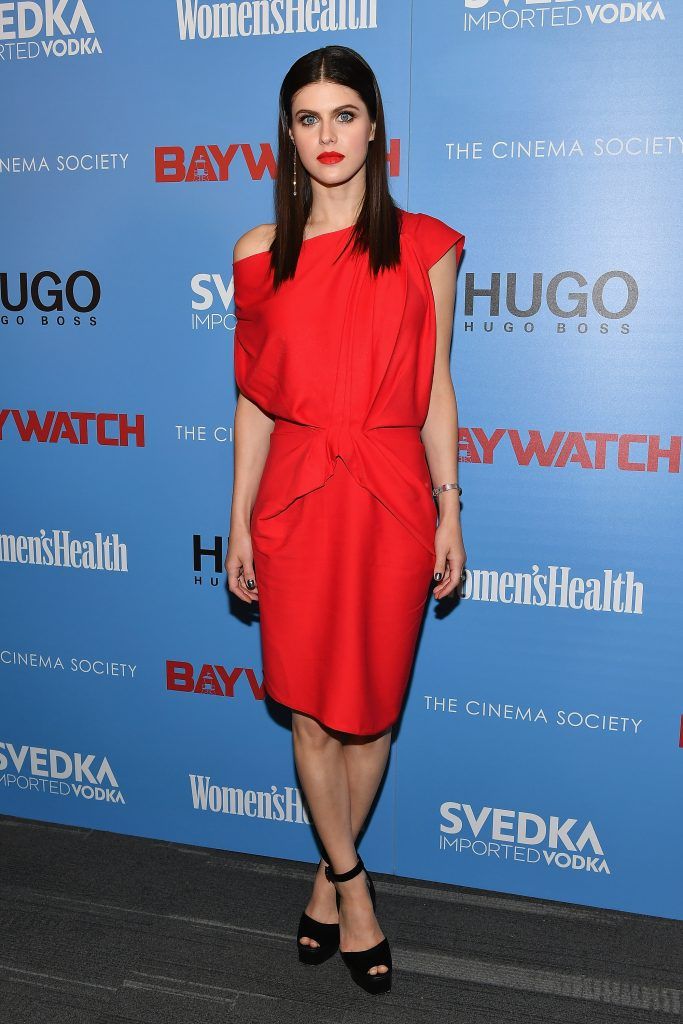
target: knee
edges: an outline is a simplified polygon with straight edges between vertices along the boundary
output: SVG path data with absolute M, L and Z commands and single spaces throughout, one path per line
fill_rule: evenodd
M 300 713 L 292 713 L 292 728 L 295 741 L 305 745 L 308 749 L 321 750 L 327 749 L 331 744 L 338 742 L 330 731 L 313 717 Z

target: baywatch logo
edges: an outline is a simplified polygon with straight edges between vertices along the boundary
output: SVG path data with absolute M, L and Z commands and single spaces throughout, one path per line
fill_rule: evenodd
M 207 663 L 197 667 L 188 662 L 173 660 L 166 660 L 166 686 L 168 691 L 179 693 L 208 695 L 235 698 L 235 685 L 240 681 L 242 691 L 250 693 L 255 700 L 263 700 L 265 696 L 264 683 L 259 683 L 252 668 L 234 667 L 230 669 L 222 665 Z
M 49 410 L 41 413 L 35 410 L 24 410 L 5 408 L 0 410 L 0 442 L 10 440 L 28 443 L 63 443 L 73 445 L 90 445 L 122 447 L 145 447 L 145 419 L 142 413 L 132 415 L 120 412 L 112 412 Z
M 34 793 L 45 793 L 58 796 L 72 796 L 89 801 L 124 804 L 125 800 L 107 757 L 100 757 L 92 753 L 86 755 L 32 745 L 16 745 L 10 742 L 0 742 L 0 784 L 6 788 Z
M 613 2 L 570 2 L 566 0 L 464 0 L 464 28 L 465 32 L 526 29 L 530 30 L 571 28 L 585 24 L 589 26 L 612 26 L 632 23 L 643 24 L 666 21 L 663 0 L 617 0 Z
M 3 2 L 0 6 L 0 61 L 24 60 L 42 57 L 64 57 L 87 56 L 103 53 L 91 18 L 83 0 L 18 0 L 18 2 Z
M 444 851 L 529 864 L 539 864 L 569 870 L 611 874 L 602 846 L 592 821 L 582 824 L 575 818 L 563 818 L 553 815 L 546 818 L 533 812 L 502 809 L 485 806 L 477 810 L 468 803 L 443 802 L 440 808 L 442 821 L 439 827 L 439 850 Z
M 682 435 L 652 435 L 596 431 L 548 431 L 545 435 L 538 429 L 529 428 L 523 432 L 514 428 L 496 428 L 490 433 L 480 427 L 459 427 L 459 462 L 479 464 L 492 464 L 497 460 L 509 460 L 510 453 L 519 466 L 539 468 L 566 468 L 570 463 L 586 470 L 603 470 L 609 467 L 622 471 L 655 473 L 659 472 L 680 473 Z
M 270 143 L 260 143 L 257 154 L 250 143 L 233 143 L 225 148 L 212 144 L 195 146 L 191 151 L 181 146 L 159 146 L 154 149 L 155 180 L 160 183 L 201 182 L 221 182 L 230 180 L 231 173 L 236 173 L 240 181 L 245 174 L 253 181 L 261 181 L 267 173 L 273 181 L 276 176 L 276 158 Z M 396 177 L 400 172 L 400 139 L 391 139 L 387 159 L 389 176 Z
M 44 326 L 54 324 L 63 327 L 67 322 L 75 327 L 85 323 L 95 327 L 98 321 L 94 315 L 85 316 L 97 308 L 101 299 L 101 285 L 96 275 L 87 269 L 74 270 L 64 279 L 56 271 L 46 269 L 32 275 L 24 271 L 11 276 L 5 271 L 0 272 L 0 323 L 4 325 L 11 323 L 17 326 L 38 323 Z M 41 314 L 35 317 L 26 314 Z

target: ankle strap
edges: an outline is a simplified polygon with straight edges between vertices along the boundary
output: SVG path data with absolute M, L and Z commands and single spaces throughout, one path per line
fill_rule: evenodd
M 364 863 L 359 855 L 356 865 L 353 868 L 346 872 L 337 874 L 332 871 L 331 865 L 326 865 L 324 870 L 326 877 L 329 881 L 340 882 L 349 880 L 364 870 Z

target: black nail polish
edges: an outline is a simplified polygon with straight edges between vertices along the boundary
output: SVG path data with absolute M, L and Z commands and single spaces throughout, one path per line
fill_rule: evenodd
M 247 579 L 247 588 L 249 589 L 253 589 L 255 585 L 255 581 L 253 579 L 249 579 L 248 581 Z
M 434 580 L 438 582 L 442 579 L 442 575 L 444 575 L 440 572 L 436 572 L 434 576 Z

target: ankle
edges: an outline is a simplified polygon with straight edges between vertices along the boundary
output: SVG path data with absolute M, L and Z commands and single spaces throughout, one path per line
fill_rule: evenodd
M 370 901 L 370 892 L 365 873 L 364 872 L 350 880 L 339 883 L 335 883 L 336 890 L 344 901 L 348 904 Z
M 348 858 L 348 861 L 337 861 L 333 866 L 331 862 L 325 869 L 326 877 L 335 884 L 352 880 L 357 876 L 364 873 L 365 867 L 361 858 L 354 849 L 353 858 Z

